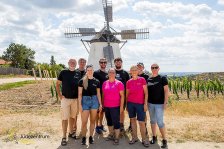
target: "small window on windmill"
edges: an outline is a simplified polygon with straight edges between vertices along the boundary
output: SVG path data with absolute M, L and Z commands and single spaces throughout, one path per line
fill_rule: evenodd
M 103 48 L 104 57 L 109 61 L 113 60 L 114 59 L 114 55 L 112 46 L 107 46 Z
M 136 39 L 136 34 L 135 30 L 122 30 L 121 33 L 121 38 L 124 39 Z

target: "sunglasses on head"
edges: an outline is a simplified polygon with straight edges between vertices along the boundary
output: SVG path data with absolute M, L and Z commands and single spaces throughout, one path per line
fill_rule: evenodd
M 88 66 L 87 64 L 86 69 L 94 66 L 91 64 L 89 65 Z
M 155 67 L 151 67 L 151 69 L 158 69 L 160 67 L 157 66 Z

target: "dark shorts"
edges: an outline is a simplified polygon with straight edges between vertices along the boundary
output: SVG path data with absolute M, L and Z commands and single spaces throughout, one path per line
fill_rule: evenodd
M 99 107 L 99 102 L 97 96 L 83 96 L 81 103 L 82 103 L 82 109 L 85 110 L 98 109 Z
M 120 107 L 107 107 L 103 108 L 105 109 L 105 116 L 107 121 L 107 125 L 110 126 L 114 126 L 114 129 L 120 129 Z
M 127 106 L 129 117 L 130 118 L 135 118 L 137 114 L 137 120 L 140 121 L 145 121 L 146 113 L 145 111 L 144 113 L 144 104 L 140 104 L 129 102 L 128 101 Z

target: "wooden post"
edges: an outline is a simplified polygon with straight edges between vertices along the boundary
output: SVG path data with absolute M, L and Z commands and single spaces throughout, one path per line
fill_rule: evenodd
M 35 78 L 35 80 L 37 80 L 36 77 L 35 69 L 33 68 L 32 67 L 33 74 Z
M 40 67 L 40 65 L 38 65 L 39 73 L 41 79 L 42 81 L 42 73 Z
M 55 77 L 57 80 L 57 74 L 55 70 Z
M 47 77 L 49 81 L 50 79 L 50 77 L 48 69 L 46 72 L 47 72 Z
M 46 80 L 46 70 L 43 70 L 43 72 L 45 80 Z
M 53 77 L 51 69 L 50 71 L 50 77 L 52 80 L 53 82 Z

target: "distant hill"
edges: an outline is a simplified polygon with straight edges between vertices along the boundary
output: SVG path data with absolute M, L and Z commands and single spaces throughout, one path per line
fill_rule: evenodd
M 195 80 L 196 78 L 197 80 L 197 77 L 202 80 L 210 80 L 208 79 L 214 80 L 216 78 L 220 79 L 223 83 L 224 81 L 224 72 L 205 72 L 207 73 L 203 73 L 194 75 L 190 75 L 189 77 Z

